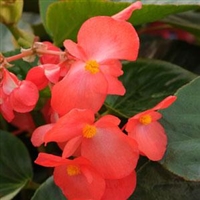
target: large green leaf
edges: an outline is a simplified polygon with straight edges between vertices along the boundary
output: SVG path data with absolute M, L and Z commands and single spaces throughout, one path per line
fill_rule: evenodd
M 46 199 L 51 200 L 66 200 L 66 199 L 62 193 L 59 187 L 56 186 L 53 180 L 53 177 L 51 177 L 47 179 L 37 190 L 31 200 L 42 200 Z
M 126 92 L 125 96 L 109 96 L 106 100 L 105 105 L 111 112 L 124 117 L 128 118 L 139 112 L 150 108 L 170 94 L 174 94 L 181 86 L 187 83 L 197 76 L 191 73 L 192 72 L 187 71 L 180 67 L 167 62 L 156 60 L 144 59 L 140 59 L 136 62 L 128 63 L 124 64 L 123 71 L 124 69 L 124 75 L 120 78 L 126 88 Z
M 162 164 L 169 170 L 178 175 L 188 180 L 200 181 L 200 76 L 193 81 L 179 90 L 178 89 L 177 96 L 177 101 L 171 106 L 167 109 L 162 111 L 163 117 L 162 123 L 164 126 L 168 136 L 168 143 L 167 152 L 163 160 L 162 159 Z
M 0 199 L 4 200 L 8 200 L 13 198 L 31 179 L 33 174 L 32 169 L 31 161 L 27 150 L 23 143 L 16 137 L 7 132 L 0 130 Z
M 200 5 L 200 1 L 198 0 L 141 0 L 143 4 L 157 4 L 161 5 L 164 4 L 164 5 L 168 4 L 181 5 L 185 5 L 187 4 L 192 5 L 193 3 L 193 5 L 197 4 L 195 5 Z
M 101 15 L 106 15 L 110 16 L 120 11 L 129 5 L 131 3 L 121 2 L 110 2 L 98 0 L 90 0 L 84 1 L 74 0 L 72 1 L 58 2 L 52 3 L 48 6 L 47 10 L 46 19 L 44 23 L 46 23 L 45 27 L 51 32 L 55 44 L 61 46 L 63 41 L 66 39 L 76 40 L 76 36 L 79 29 L 82 23 L 89 18 L 94 16 Z M 180 6 L 170 5 L 143 5 L 143 8 L 134 12 L 130 20 L 134 25 L 140 25 L 149 22 L 155 21 L 163 18 L 171 14 L 177 13 L 189 10 L 195 9 L 199 6 L 193 5 L 184 5 Z
M 39 0 L 39 9 L 42 21 L 43 21 L 43 24 L 48 34 L 51 35 L 51 32 L 46 25 L 46 13 L 49 5 L 59 0 Z
M 137 182 L 136 189 L 132 196 L 128 199 L 131 200 L 199 200 L 200 198 L 200 182 L 194 182 L 186 181 L 178 177 L 166 170 L 159 164 L 155 162 L 147 162 L 137 173 Z

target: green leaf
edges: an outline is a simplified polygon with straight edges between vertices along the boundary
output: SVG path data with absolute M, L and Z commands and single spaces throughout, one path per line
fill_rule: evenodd
M 0 131 L 0 184 L 0 198 L 3 200 L 8 200 L 13 198 L 31 179 L 33 175 L 31 162 L 28 151 L 27 150 L 23 143 L 15 136 L 14 136 L 8 132 L 1 130 Z
M 76 36 L 80 27 L 83 23 L 85 21 L 89 18 L 94 16 L 103 15 L 110 16 L 115 14 L 130 5 L 130 3 L 120 2 L 122 3 L 116 2 L 111 2 L 96 0 L 89 0 L 85 1 L 73 0 L 75 1 L 60 2 L 56 2 L 49 5 L 47 9 L 46 19 L 45 24 L 46 30 L 51 32 L 54 41 L 56 45 L 61 46 L 65 39 L 69 39 L 76 40 Z M 185 5 L 181 6 L 167 5 L 164 6 L 160 5 L 143 5 L 143 8 L 140 10 L 136 10 L 133 14 L 129 21 L 136 25 L 140 25 L 148 22 L 152 22 L 156 20 L 161 19 L 171 14 L 177 13 L 189 10 L 195 9 L 199 6 Z
M 51 32 L 46 25 L 46 13 L 49 5 L 53 3 L 59 1 L 57 0 L 39 0 L 39 9 L 42 21 L 45 28 L 48 34 L 51 35 Z
M 164 5 L 168 4 L 181 5 L 188 5 L 186 4 L 193 5 L 200 5 L 200 4 L 199 0 L 141 0 L 143 4 L 153 4 Z
M 136 189 L 132 196 L 128 199 L 131 200 L 199 200 L 200 198 L 200 182 L 192 182 L 186 181 L 177 176 L 176 176 L 165 169 L 159 164 L 155 162 L 147 162 L 144 167 L 137 171 L 137 182 Z
M 148 109 L 152 107 L 167 96 L 175 93 L 179 88 L 187 83 L 197 76 L 191 73 L 192 72 L 187 71 L 180 67 L 167 62 L 157 60 L 143 59 L 138 59 L 138 61 L 134 62 L 127 63 L 123 65 L 124 74 L 121 78 L 121 80 L 124 85 L 126 89 L 126 94 L 123 96 L 109 96 L 106 100 L 105 105 L 109 110 L 110 112 L 118 115 L 124 117 L 128 118 L 141 111 Z
M 47 179 L 37 190 L 34 195 L 31 199 L 32 200 L 42 200 L 46 199 L 51 200 L 66 200 L 66 199 L 62 193 L 62 192 L 58 186 L 56 186 L 53 180 L 53 177 L 51 177 Z
M 183 87 L 176 93 L 177 99 L 175 103 L 167 109 L 162 111 L 163 117 L 161 121 L 166 131 L 168 138 L 168 143 L 167 152 L 164 158 L 161 163 L 169 170 L 187 180 L 200 181 L 200 103 L 200 76 L 190 83 Z

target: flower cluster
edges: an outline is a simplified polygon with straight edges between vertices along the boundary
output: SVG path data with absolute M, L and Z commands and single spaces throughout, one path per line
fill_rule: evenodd
M 125 200 L 132 194 L 136 186 L 136 174 L 135 170 L 138 161 L 139 155 L 143 155 L 154 161 L 160 160 L 164 155 L 167 143 L 167 138 L 164 129 L 158 121 L 162 116 L 157 110 L 168 108 L 177 98 L 174 96 L 169 96 L 153 108 L 138 114 L 130 118 L 125 126 L 126 134 L 119 128 L 120 120 L 118 117 L 108 114 L 100 116 L 98 113 L 103 105 L 107 95 L 125 95 L 125 89 L 123 85 L 117 78 L 123 74 L 121 60 L 136 61 L 139 47 L 139 38 L 133 26 L 127 21 L 134 10 L 141 8 L 141 2 L 139 1 L 132 4 L 122 11 L 110 17 L 106 16 L 101 16 L 93 17 L 84 22 L 79 31 L 77 37 L 77 43 L 70 40 L 64 40 L 65 56 L 60 54 L 61 50 L 48 42 L 43 42 L 44 47 L 43 51 L 49 52 L 53 51 L 58 53 L 51 55 L 39 55 L 39 49 L 37 52 L 40 57 L 40 65 L 32 68 L 28 73 L 25 81 L 19 81 L 16 77 L 4 68 L 0 69 L 2 79 L 0 84 L 0 110 L 5 118 L 9 121 L 13 120 L 12 110 L 19 112 L 28 112 L 34 108 L 38 98 L 38 90 L 41 90 L 49 86 L 51 93 L 51 98 L 44 111 L 47 120 L 47 124 L 36 128 L 31 137 L 32 144 L 37 147 L 44 143 L 45 145 L 50 142 L 56 142 L 62 151 L 62 155 L 60 156 L 44 153 L 39 153 L 35 163 L 47 167 L 54 167 L 53 175 L 55 183 L 60 187 L 64 195 L 70 200 L 84 200 L 88 199 L 99 200 Z M 25 93 L 29 96 L 24 97 Z

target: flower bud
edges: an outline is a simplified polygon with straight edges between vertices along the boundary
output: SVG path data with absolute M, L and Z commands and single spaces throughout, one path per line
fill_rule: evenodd
M 5 24 L 7 25 L 12 24 L 16 24 L 19 20 L 21 17 L 23 6 L 23 0 L 0 0 L 0 6 L 1 10 L 0 15 L 0 22 Z

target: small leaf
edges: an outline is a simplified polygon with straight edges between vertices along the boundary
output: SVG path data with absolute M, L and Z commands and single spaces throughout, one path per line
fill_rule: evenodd
M 123 96 L 109 96 L 106 100 L 105 105 L 111 112 L 123 117 L 127 118 L 132 116 L 137 113 L 152 107 L 167 96 L 173 94 L 182 86 L 189 82 L 197 76 L 191 73 L 192 72 L 187 71 L 180 67 L 167 62 L 157 60 L 143 59 L 139 59 L 135 62 L 125 63 L 123 66 L 124 75 L 120 78 L 126 89 L 126 94 Z
M 23 143 L 16 137 L 7 132 L 0 130 L 0 181 L 0 198 L 3 200 L 3 199 L 8 200 L 13 198 L 28 182 L 32 177 L 33 175 L 31 161 L 27 150 Z
M 163 117 L 161 121 L 167 133 L 168 139 L 168 143 L 167 152 L 164 158 L 161 163 L 169 170 L 187 180 L 200 181 L 200 102 L 200 76 L 190 83 L 181 88 L 176 94 L 177 100 L 169 108 L 162 111 Z
M 46 199 L 51 200 L 66 200 L 65 196 L 62 193 L 62 192 L 58 186 L 56 186 L 53 180 L 53 177 L 51 177 L 47 179 L 37 190 L 34 195 L 31 199 L 32 200 L 42 200 Z

